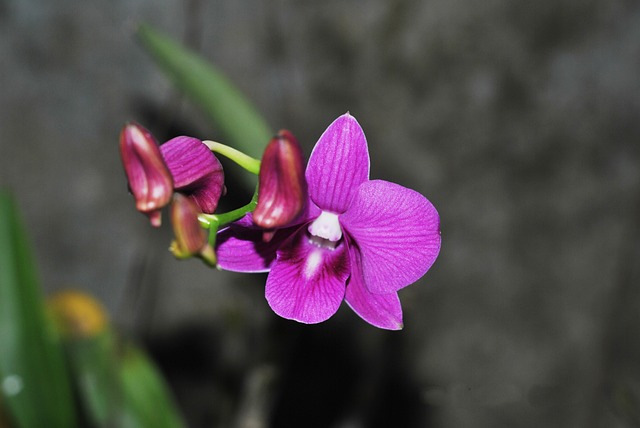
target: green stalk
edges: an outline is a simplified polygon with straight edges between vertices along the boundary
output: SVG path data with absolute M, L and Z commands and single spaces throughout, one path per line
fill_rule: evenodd
M 251 157 L 240 151 L 221 143 L 209 140 L 204 140 L 203 142 L 211 151 L 222 155 L 233 161 L 246 170 L 258 176 L 260 169 L 261 161 Z
M 241 207 L 225 213 L 219 214 L 207 214 L 203 213 L 198 216 L 198 219 L 203 228 L 210 229 L 215 228 L 216 230 L 223 226 L 240 219 L 246 214 L 254 210 L 257 203 L 257 191 L 255 191 L 252 200 L 247 204 Z

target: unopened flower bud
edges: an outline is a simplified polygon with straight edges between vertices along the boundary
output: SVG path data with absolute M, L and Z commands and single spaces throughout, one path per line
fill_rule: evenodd
M 196 202 L 201 212 L 210 214 L 214 212 L 224 191 L 224 174 L 222 166 L 216 157 L 203 142 L 193 137 L 181 136 L 170 140 L 160 146 L 160 150 L 173 178 L 175 191 L 188 196 Z
M 122 130 L 120 136 L 120 154 L 128 180 L 130 189 L 136 199 L 136 209 L 148 215 L 153 226 L 160 227 L 161 217 L 160 209 L 169 203 L 173 190 L 173 180 L 171 174 L 164 161 L 154 137 L 143 127 L 135 123 L 128 123 Z
M 302 211 L 307 199 L 307 190 L 304 172 L 304 162 L 300 146 L 294 136 L 289 131 L 283 130 L 268 143 L 263 155 L 259 174 L 258 195 L 257 205 L 253 215 L 254 224 L 269 229 L 283 227 L 292 222 Z
M 171 243 L 170 250 L 178 259 L 183 259 L 195 256 L 201 257 L 204 261 L 213 266 L 216 262 L 215 252 L 208 242 L 206 231 L 200 225 L 198 219 L 199 209 L 197 204 L 191 199 L 186 196 L 176 193 L 171 206 L 171 219 L 176 239 Z

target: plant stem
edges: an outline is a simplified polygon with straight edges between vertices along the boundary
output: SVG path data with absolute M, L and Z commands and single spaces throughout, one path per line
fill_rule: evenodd
M 216 230 L 243 217 L 245 214 L 254 210 L 257 203 L 257 189 L 250 202 L 247 204 L 241 207 L 225 213 L 219 214 L 199 214 L 198 219 L 203 227 L 207 229 L 215 228 Z
M 231 147 L 215 141 L 205 140 L 202 142 L 212 151 L 228 158 L 236 163 L 246 170 L 256 175 L 259 175 L 260 165 L 260 160 L 251 157 Z

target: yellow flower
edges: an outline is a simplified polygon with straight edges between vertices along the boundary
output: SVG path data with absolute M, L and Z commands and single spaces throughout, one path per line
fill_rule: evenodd
M 53 316 L 55 325 L 64 337 L 77 339 L 82 338 L 94 337 L 105 330 L 108 322 L 108 318 L 106 312 L 101 304 L 92 297 L 87 294 L 73 290 L 65 290 L 56 293 L 48 300 L 48 306 Z

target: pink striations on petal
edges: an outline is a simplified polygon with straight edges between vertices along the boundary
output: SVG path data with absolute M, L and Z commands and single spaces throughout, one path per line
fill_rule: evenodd
M 416 281 L 426 273 L 437 258 L 441 243 L 439 215 L 433 205 L 423 196 L 417 192 L 394 183 L 380 180 L 373 180 L 361 185 L 348 211 L 340 216 L 340 222 L 361 253 L 364 283 L 370 292 L 378 294 L 386 294 L 394 292 Z
M 388 294 L 374 294 L 368 291 L 364 283 L 363 275 L 361 265 L 361 256 L 356 248 L 350 247 L 349 249 L 351 264 L 351 275 L 347 283 L 346 289 L 345 300 L 350 307 L 363 319 L 367 322 L 376 327 L 392 330 L 397 330 L 402 329 L 403 325 L 402 318 L 402 308 L 396 291 Z
M 219 267 L 226 270 L 238 272 L 268 272 L 275 261 L 277 250 L 287 238 L 298 230 L 300 226 L 277 230 L 269 242 L 263 242 L 263 230 L 257 227 L 251 223 L 251 213 L 247 215 L 237 222 L 232 224 L 218 232 L 216 243 L 216 251 Z
M 218 266 L 222 269 L 239 272 L 268 272 L 276 258 L 276 252 L 279 246 L 290 236 L 302 227 L 306 227 L 306 223 L 319 215 L 320 211 L 313 203 L 309 201 L 302 212 L 291 226 L 286 228 L 266 230 L 254 224 L 251 213 L 247 214 L 239 220 L 218 231 L 216 248 L 218 259 Z M 273 235 L 267 243 L 264 239 L 265 233 Z
M 215 212 L 220 199 L 225 193 L 223 174 L 221 167 L 218 174 L 218 172 L 206 175 L 190 186 L 183 187 L 182 189 L 175 189 L 179 192 L 188 196 L 193 199 L 203 212 L 210 214 Z
M 198 139 L 181 135 L 172 139 L 159 147 L 163 157 L 173 177 L 175 190 L 192 198 L 204 213 L 213 213 L 224 190 L 224 173 L 221 164 L 209 148 Z
M 369 179 L 369 157 L 366 139 L 363 131 L 356 119 L 348 113 L 339 117 L 327 128 L 318 141 L 311 154 L 306 171 L 306 176 L 309 194 L 314 203 L 322 210 L 337 213 L 342 213 L 347 209 L 359 185 Z
M 322 322 L 332 316 L 338 309 L 344 297 L 345 289 L 345 284 L 349 275 L 350 265 L 346 245 L 339 245 L 333 250 L 312 244 L 304 227 L 297 233 L 278 250 L 277 259 L 272 268 L 267 280 L 265 293 L 267 301 L 275 313 L 285 318 L 309 324 Z

